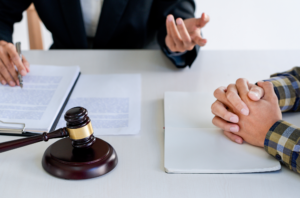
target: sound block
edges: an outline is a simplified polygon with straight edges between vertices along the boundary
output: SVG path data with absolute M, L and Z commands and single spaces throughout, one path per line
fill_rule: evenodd
M 76 180 L 87 179 L 97 177 L 105 174 L 109 172 L 114 169 L 117 164 L 118 160 L 117 155 L 115 151 L 111 145 L 104 141 L 98 138 L 96 140 L 90 147 L 86 148 L 75 148 L 72 146 L 72 142 L 70 138 L 64 138 L 54 143 L 48 147 L 44 154 L 42 161 L 42 165 L 45 171 L 54 176 L 65 179 Z

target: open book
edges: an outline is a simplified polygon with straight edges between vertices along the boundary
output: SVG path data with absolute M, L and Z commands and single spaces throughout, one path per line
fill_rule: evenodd
M 11 87 L 7 85 L 0 85 L 0 91 L 1 95 L 0 100 L 0 133 L 5 134 L 23 134 L 26 132 L 36 133 L 47 132 L 54 129 L 66 102 L 80 74 L 80 68 L 77 66 L 66 67 L 52 66 L 38 66 L 32 65 L 30 73 L 23 77 L 23 90 L 19 86 Z
M 164 164 L 166 173 L 240 173 L 261 172 L 274 171 L 282 169 L 280 163 L 263 149 L 244 143 L 241 145 L 234 143 L 225 136 L 222 131 L 212 124 L 212 119 L 214 115 L 211 112 L 211 105 L 215 100 L 212 93 L 200 93 L 178 92 L 167 92 L 164 99 L 165 125 L 165 154 Z

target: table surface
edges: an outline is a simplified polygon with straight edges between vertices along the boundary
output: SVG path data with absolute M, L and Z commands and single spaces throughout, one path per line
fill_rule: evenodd
M 134 136 L 101 136 L 101 138 L 110 143 L 116 149 L 119 159 L 117 167 L 111 172 L 101 177 L 82 181 L 72 181 L 60 179 L 51 176 L 44 171 L 41 164 L 42 155 L 47 147 L 55 141 L 43 142 L 0 154 L 0 197 L 39 197 L 47 198 L 60 197 L 107 197 L 111 198 L 118 197 L 126 198 L 143 197 L 167 198 L 198 197 L 252 197 L 274 198 L 283 196 L 290 197 L 299 195 L 300 176 L 284 167 L 279 172 L 248 174 L 168 174 L 164 172 L 164 138 L 163 97 L 165 91 L 203 91 L 212 93 L 219 86 L 235 82 L 236 78 L 243 77 L 247 78 L 252 82 L 268 78 L 271 73 L 288 70 L 294 66 L 300 65 L 299 51 L 202 51 L 191 68 L 176 69 L 160 51 L 154 50 L 103 50 L 85 51 L 75 50 L 73 51 L 29 51 L 23 53 L 32 64 L 62 65 L 61 66 L 79 65 L 83 74 L 141 73 L 142 77 L 142 103 L 141 132 Z M 16 139 L 16 137 L 0 136 L 0 142 Z

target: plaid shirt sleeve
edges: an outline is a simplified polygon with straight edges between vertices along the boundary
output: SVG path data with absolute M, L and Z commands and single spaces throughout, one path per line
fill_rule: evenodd
M 266 136 L 264 144 L 264 147 L 266 151 L 277 159 L 282 163 L 292 170 L 298 173 L 300 173 L 300 155 L 299 157 L 300 151 L 300 129 L 293 125 L 289 123 L 282 120 L 280 120 L 275 123 L 270 129 Z
M 294 67 L 294 68 L 288 71 L 283 73 L 279 73 L 271 75 L 272 78 L 264 81 L 269 81 L 273 83 L 274 87 L 274 90 L 278 98 L 279 104 L 280 107 L 282 112 L 293 111 L 300 111 L 300 105 L 299 101 L 300 95 L 300 67 Z
M 281 120 L 275 123 L 270 129 L 265 138 L 264 147 L 266 151 L 292 170 L 300 174 L 300 156 L 299 158 L 300 150 L 300 128 L 297 127 L 285 121 Z M 273 74 L 271 79 L 265 80 L 272 82 L 274 86 L 274 90 L 278 98 L 280 108 L 282 112 L 293 111 L 300 111 L 299 99 L 300 97 L 300 67 L 295 67 L 287 72 L 281 73 Z

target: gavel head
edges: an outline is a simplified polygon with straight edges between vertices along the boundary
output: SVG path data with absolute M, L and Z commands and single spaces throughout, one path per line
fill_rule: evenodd
M 76 148 L 83 148 L 91 146 L 95 141 L 96 140 L 94 136 L 93 135 L 93 130 L 90 119 L 88 116 L 88 113 L 86 109 L 82 107 L 75 107 L 70 109 L 66 112 L 64 117 L 67 123 L 67 130 L 69 134 L 69 136 L 72 141 L 72 145 Z

